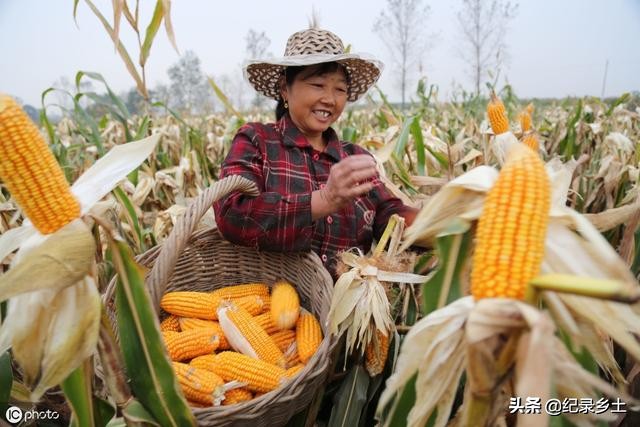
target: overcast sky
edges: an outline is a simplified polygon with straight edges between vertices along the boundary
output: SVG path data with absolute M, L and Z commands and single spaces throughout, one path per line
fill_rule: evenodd
M 519 97 L 552 97 L 601 95 L 606 61 L 608 65 L 605 96 L 616 96 L 628 91 L 640 90 L 640 0 L 520 0 L 518 15 L 511 23 L 507 39 L 511 59 L 505 75 Z M 203 71 L 209 75 L 238 74 L 245 55 L 245 36 L 250 29 L 265 31 L 271 41 L 269 52 L 281 57 L 288 35 L 306 27 L 314 7 L 320 18 L 320 26 L 338 34 L 346 44 L 352 44 L 352 52 L 367 52 L 383 60 L 387 66 L 378 85 L 397 99 L 394 77 L 397 73 L 390 64 L 390 58 L 385 46 L 372 30 L 375 19 L 385 7 L 387 0 L 305 0 L 283 1 L 247 0 L 173 0 L 172 17 L 178 46 L 181 52 L 192 50 L 200 57 Z M 41 93 L 63 75 L 72 80 L 78 70 L 99 71 L 116 91 L 128 90 L 133 84 L 104 29 L 83 0 L 79 1 L 76 27 L 72 16 L 73 0 L 0 0 L 0 91 L 19 97 L 25 102 L 39 106 Z M 431 8 L 430 17 L 424 23 L 426 32 L 439 34 L 432 48 L 425 53 L 423 60 L 428 81 L 439 86 L 442 99 L 456 84 L 472 90 L 471 83 L 455 50 L 459 34 L 455 15 L 460 5 L 460 0 L 424 0 Z M 167 69 L 179 59 L 161 27 L 152 49 L 147 66 L 148 87 L 168 80 Z M 122 37 L 132 56 L 137 55 L 136 43 L 123 17 Z M 142 22 L 148 23 L 155 0 L 142 0 Z M 111 0 L 93 0 L 111 21 Z

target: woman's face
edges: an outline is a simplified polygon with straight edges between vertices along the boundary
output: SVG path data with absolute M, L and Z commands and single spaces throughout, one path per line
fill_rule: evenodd
M 348 86 L 344 71 L 339 70 L 319 75 L 311 75 L 312 71 L 304 70 L 297 75 L 290 86 L 283 84 L 281 88 L 283 99 L 287 101 L 289 114 L 294 123 L 303 134 L 308 138 L 311 143 L 322 141 L 322 133 L 339 118 L 344 109 L 347 99 Z

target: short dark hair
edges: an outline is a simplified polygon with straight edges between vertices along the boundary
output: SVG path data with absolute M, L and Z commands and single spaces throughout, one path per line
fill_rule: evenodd
M 284 69 L 283 74 L 285 78 L 285 83 L 289 88 L 293 83 L 297 76 L 306 70 L 304 77 L 305 78 L 313 77 L 335 72 L 340 70 L 344 72 L 347 83 L 347 88 L 349 85 L 349 75 L 346 69 L 343 65 L 336 62 L 327 62 L 325 63 L 316 64 L 305 66 L 291 66 Z M 279 97 L 275 110 L 276 121 L 281 119 L 286 112 L 283 99 Z

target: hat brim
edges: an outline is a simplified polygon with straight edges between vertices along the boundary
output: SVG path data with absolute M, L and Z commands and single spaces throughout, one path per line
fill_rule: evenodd
M 274 59 L 252 60 L 246 62 L 243 68 L 245 78 L 259 93 L 276 100 L 280 99 L 279 79 L 286 67 L 297 66 L 305 66 L 331 62 L 337 62 L 344 66 L 349 78 L 348 101 L 357 101 L 379 78 L 383 68 L 383 63 L 364 54 L 342 54 L 338 55 L 320 54 L 310 54 L 308 55 L 293 55 Z

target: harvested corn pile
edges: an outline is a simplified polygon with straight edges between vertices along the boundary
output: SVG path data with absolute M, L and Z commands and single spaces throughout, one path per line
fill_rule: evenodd
M 161 306 L 168 315 L 161 322 L 162 335 L 181 387 L 190 404 L 194 407 L 229 405 L 246 401 L 276 389 L 300 373 L 319 348 L 323 335 L 318 319 L 312 314 L 300 307 L 300 299 L 293 284 L 279 280 L 273 287 L 254 283 L 230 286 L 210 292 L 182 291 L 166 292 L 161 301 Z

